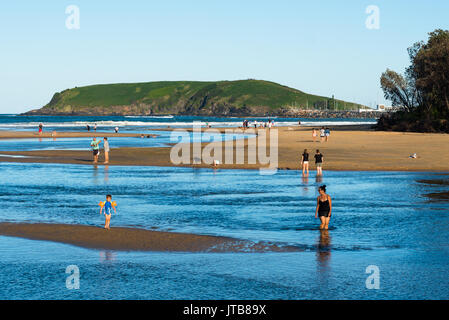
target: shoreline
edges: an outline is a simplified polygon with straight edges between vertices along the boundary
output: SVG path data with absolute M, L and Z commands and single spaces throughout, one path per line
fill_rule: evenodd
M 402 171 L 425 172 L 449 172 L 449 147 L 449 135 L 437 133 L 420 133 L 375 131 L 368 125 L 355 125 L 351 126 L 331 126 L 331 136 L 329 142 L 312 142 L 311 127 L 305 126 L 275 127 L 279 132 L 278 145 L 278 163 L 277 168 L 281 170 L 299 170 L 301 154 L 307 148 L 312 160 L 316 149 L 320 149 L 324 156 L 323 171 Z M 110 166 L 143 166 L 213 168 L 210 164 L 194 164 L 191 145 L 190 164 L 174 165 L 170 159 L 171 147 L 137 148 L 115 148 L 111 139 Z M 0 162 L 77 164 L 94 165 L 91 151 L 61 150 L 19 151 L 0 151 Z M 268 166 L 257 162 L 253 164 L 248 163 L 247 151 L 249 140 L 253 143 L 256 138 L 252 138 L 244 140 L 244 164 L 223 164 L 219 165 L 218 169 L 260 169 Z M 67 132 L 55 137 L 92 137 L 93 133 L 81 132 Z M 96 133 L 97 136 L 122 137 L 139 137 L 140 133 L 134 134 Z M 24 132 L 11 132 L 0 134 L 0 139 L 6 136 L 10 139 L 24 137 Z M 242 147 L 234 143 L 232 150 L 234 159 L 237 152 L 242 152 Z M 193 130 L 186 128 L 167 128 L 166 131 Z M 223 132 L 233 128 L 211 128 Z M 410 159 L 409 155 L 417 153 L 418 159 Z M 101 155 L 97 166 L 103 166 Z M 311 171 L 315 169 L 313 160 L 310 166 Z M 26 132 L 34 138 L 40 137 Z M 202 149 L 208 144 L 203 142 Z M 267 129 L 258 129 L 259 133 Z M 269 142 L 266 147 L 269 151 Z
M 56 136 L 52 136 L 52 133 L 47 131 L 40 135 L 34 131 L 0 131 L 0 140 L 15 139 L 30 139 L 37 138 L 35 139 L 62 138 L 78 138 L 89 137 L 87 138 L 98 137 L 140 137 L 140 134 L 132 133 L 117 133 L 95 132 L 65 132 L 63 131 L 57 132 Z
M 111 227 L 110 231 L 100 227 L 84 225 L 40 223 L 20 223 L 0 222 L 0 236 L 12 237 L 33 240 L 48 241 L 72 245 L 88 249 L 103 250 L 126 251 L 159 252 L 219 253 L 234 252 L 285 252 L 300 251 L 298 247 L 287 246 L 283 247 L 271 243 L 255 242 L 219 236 L 202 235 L 148 230 L 144 229 L 125 227 Z

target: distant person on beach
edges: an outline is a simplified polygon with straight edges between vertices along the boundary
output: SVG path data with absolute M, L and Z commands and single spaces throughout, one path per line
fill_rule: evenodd
M 43 134 L 43 125 L 41 122 L 39 125 L 39 131 L 38 129 L 39 135 L 41 135 Z
M 90 125 L 87 125 L 86 128 L 89 133 L 90 131 Z
M 309 154 L 307 151 L 307 149 L 305 149 L 302 155 L 301 161 L 302 171 L 303 176 L 308 176 L 309 174 Z
M 101 142 L 101 140 L 96 140 L 96 138 L 94 137 L 91 143 L 91 146 L 93 151 L 94 163 L 97 163 L 100 151 L 99 149 L 100 149 L 99 145 Z
M 328 142 L 329 140 L 330 134 L 330 130 L 331 129 L 327 128 L 325 130 L 325 141 Z
M 256 127 L 257 129 L 257 125 L 258 123 L 256 119 L 253 124 L 255 129 Z
M 323 153 L 322 155 L 320 151 L 317 148 L 316 153 L 314 157 L 315 157 L 315 161 L 317 173 L 317 176 L 322 176 L 322 166 L 324 159 Z
M 103 148 L 104 146 L 105 158 L 105 162 L 103 163 L 108 164 L 109 162 L 109 156 L 110 148 L 109 144 L 108 139 L 107 137 L 104 137 Z
M 113 209 L 115 214 L 117 213 L 116 210 L 115 206 L 116 206 L 115 202 L 111 202 L 112 198 L 111 194 L 106 196 L 106 200 L 104 203 L 100 203 L 101 208 L 100 209 L 100 214 L 102 214 L 102 212 L 105 216 L 105 224 L 104 228 L 106 229 L 110 229 L 110 221 L 112 214 L 112 209 Z
M 327 194 L 326 193 L 326 185 L 324 185 L 319 187 L 318 191 L 319 195 L 317 199 L 317 203 L 315 215 L 315 218 L 319 218 L 321 222 L 320 229 L 323 230 L 328 230 L 328 228 L 332 213 L 332 202 L 331 197 Z
M 325 129 L 323 126 L 320 130 L 320 136 L 321 142 L 323 142 L 325 138 Z
M 119 132 L 119 128 L 117 127 L 115 127 L 114 131 L 115 129 L 115 133 L 118 133 Z
M 301 124 L 301 121 L 298 121 L 298 125 L 300 128 Z
M 316 141 L 316 140 L 318 133 L 317 135 L 317 130 L 314 128 L 313 127 L 312 133 L 312 137 L 314 144 Z
M 94 124 L 94 130 L 96 133 L 97 129 L 97 124 Z

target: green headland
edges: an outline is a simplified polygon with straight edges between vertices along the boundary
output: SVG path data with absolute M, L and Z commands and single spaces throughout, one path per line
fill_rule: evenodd
M 236 81 L 201 82 L 197 81 L 172 81 L 139 83 L 107 84 L 71 88 L 54 94 L 50 102 L 42 108 L 28 112 L 27 114 L 64 115 L 192 115 L 219 116 L 246 115 L 286 115 L 303 110 L 357 110 L 363 106 L 359 104 L 311 94 L 272 82 L 260 80 L 240 80 Z

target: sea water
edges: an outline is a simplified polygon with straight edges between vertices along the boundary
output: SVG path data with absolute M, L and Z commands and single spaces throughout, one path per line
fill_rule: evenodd
M 303 180 L 297 171 L 282 171 L 270 176 L 262 175 L 256 170 L 221 170 L 184 168 L 64 165 L 0 163 L 0 221 L 84 224 L 102 227 L 104 222 L 97 205 L 109 192 L 118 204 L 118 214 L 112 218 L 111 226 L 125 226 L 155 230 L 213 235 L 293 245 L 298 251 L 281 253 L 183 253 L 127 252 L 85 249 L 63 244 L 6 237 L 0 237 L 0 299 L 445 299 L 449 298 L 449 282 L 446 275 L 449 262 L 449 202 L 429 196 L 449 189 L 445 184 L 427 184 L 423 180 L 447 180 L 449 176 L 444 174 L 395 172 L 325 172 L 323 179 L 312 176 Z M 333 200 L 333 215 L 328 235 L 324 236 L 318 229 L 318 221 L 314 218 L 317 187 L 325 183 Z M 66 289 L 66 267 L 75 264 L 80 270 L 80 290 Z M 369 265 L 379 268 L 379 289 L 368 289 Z
M 40 123 L 44 124 L 44 131 L 78 131 L 82 130 L 87 131 L 87 125 L 90 125 L 92 131 L 97 124 L 97 132 L 114 132 L 114 128 L 118 127 L 120 132 L 135 132 L 140 133 L 146 130 L 151 130 L 159 128 L 191 128 L 194 124 L 204 126 L 209 125 L 215 128 L 220 127 L 241 127 L 244 120 L 266 122 L 270 119 L 274 120 L 276 126 L 297 126 L 299 121 L 304 125 L 313 125 L 319 127 L 323 126 L 338 125 L 376 124 L 376 119 L 342 119 L 338 118 L 326 119 L 290 118 L 264 117 L 245 118 L 233 117 L 214 117 L 192 116 L 36 116 L 4 115 L 0 115 L 0 130 L 37 131 Z

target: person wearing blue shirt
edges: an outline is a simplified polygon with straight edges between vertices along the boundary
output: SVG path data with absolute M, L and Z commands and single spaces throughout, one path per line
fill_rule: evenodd
M 106 202 L 105 200 L 104 205 L 101 206 L 100 213 L 101 214 L 103 213 L 105 216 L 105 229 L 110 229 L 110 220 L 112 215 L 112 211 L 114 211 L 115 215 L 117 213 L 116 211 L 115 204 L 111 203 L 112 197 L 111 195 L 107 195 L 106 198 Z

